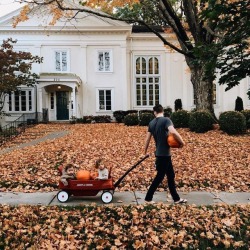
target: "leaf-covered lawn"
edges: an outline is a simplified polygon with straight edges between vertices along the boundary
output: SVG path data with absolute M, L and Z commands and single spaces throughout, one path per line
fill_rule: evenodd
M 0 249 L 11 250 L 29 250 L 42 249 L 46 250 L 61 249 L 130 249 L 147 249 L 151 250 L 170 249 L 248 249 L 250 242 L 250 224 L 249 219 L 250 209 L 250 205 L 232 206 L 224 205 L 209 207 L 183 206 L 170 206 L 162 204 L 155 206 L 147 206 L 143 205 L 137 206 L 99 206 L 70 207 L 66 208 L 64 207 L 24 206 L 12 207 L 0 205 Z
M 138 161 L 143 151 L 145 136 L 147 129 L 146 127 L 128 127 L 121 124 L 79 124 L 69 125 L 54 125 L 53 130 L 68 130 L 71 132 L 64 137 L 46 141 L 37 145 L 17 150 L 0 156 L 0 191 L 23 191 L 27 192 L 56 190 L 58 185 L 59 175 L 57 168 L 60 164 L 73 163 L 80 169 L 84 169 L 93 170 L 95 160 L 101 157 L 107 160 L 108 166 L 112 166 L 113 178 L 116 180 L 131 166 Z M 172 157 L 174 166 L 176 173 L 176 180 L 177 188 L 182 191 L 200 190 L 215 191 L 250 191 L 249 171 L 250 169 L 250 138 L 249 134 L 237 136 L 230 136 L 218 130 L 210 131 L 204 134 L 191 133 L 188 129 L 177 129 L 187 143 L 183 149 L 176 149 L 172 150 Z M 120 190 L 146 190 L 150 184 L 155 173 L 154 164 L 154 144 L 152 140 L 149 150 L 151 157 L 146 160 L 127 176 L 120 186 Z M 44 130 L 49 130 L 51 125 L 38 125 L 37 129 Z M 159 189 L 161 190 L 166 189 L 166 179 Z

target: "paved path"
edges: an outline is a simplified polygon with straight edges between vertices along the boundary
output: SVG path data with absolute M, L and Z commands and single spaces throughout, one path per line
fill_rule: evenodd
M 93 204 L 98 205 L 103 205 L 103 202 L 101 200 L 101 192 L 96 195 L 98 196 L 86 197 L 70 197 L 66 203 L 61 203 L 56 199 L 57 191 L 53 192 L 49 192 L 45 193 L 40 192 L 32 193 L 2 192 L 0 192 L 0 204 L 16 205 L 20 204 L 33 205 L 54 205 L 73 206 Z M 238 204 L 250 204 L 250 193 L 243 192 L 231 193 L 221 192 L 217 193 L 203 192 L 190 192 L 188 193 L 180 193 L 180 196 L 188 200 L 188 204 L 203 205 L 213 205 L 222 203 L 231 205 Z M 145 192 L 139 191 L 129 192 L 115 192 L 111 204 L 116 205 L 135 205 L 144 204 Z M 154 202 L 161 202 L 167 204 L 171 204 L 173 203 L 170 197 L 167 197 L 167 192 L 156 192 L 154 196 Z
M 6 148 L 0 151 L 0 155 L 10 152 L 17 149 L 21 149 L 30 146 L 35 145 L 41 142 L 48 140 L 56 139 L 57 138 L 62 137 L 69 133 L 69 131 L 55 131 L 45 136 L 31 141 L 26 143 L 21 144 L 8 148 Z

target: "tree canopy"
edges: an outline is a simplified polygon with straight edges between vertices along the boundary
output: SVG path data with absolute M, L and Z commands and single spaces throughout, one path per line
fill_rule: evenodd
M 13 46 L 17 41 L 10 38 L 4 41 L 0 47 L 0 115 L 4 115 L 3 108 L 5 101 L 5 99 L 8 94 L 13 91 L 18 91 L 19 86 L 22 85 L 29 86 L 33 86 L 36 82 L 38 75 L 32 72 L 32 63 L 41 63 L 43 59 L 37 56 L 32 56 L 31 53 L 22 51 L 15 51 Z

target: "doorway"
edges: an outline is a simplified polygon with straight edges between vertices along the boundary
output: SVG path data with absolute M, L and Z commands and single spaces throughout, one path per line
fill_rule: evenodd
M 58 91 L 57 93 L 56 91 L 57 114 L 57 120 L 69 120 L 69 92 L 65 91 Z

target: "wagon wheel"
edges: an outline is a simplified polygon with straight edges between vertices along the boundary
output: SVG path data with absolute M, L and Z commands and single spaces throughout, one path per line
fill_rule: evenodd
M 102 202 L 107 204 L 111 202 L 113 198 L 113 194 L 112 193 L 108 191 L 104 191 L 101 196 Z
M 61 202 L 63 203 L 67 201 L 69 198 L 69 194 L 65 191 L 59 191 L 57 195 L 57 199 Z

